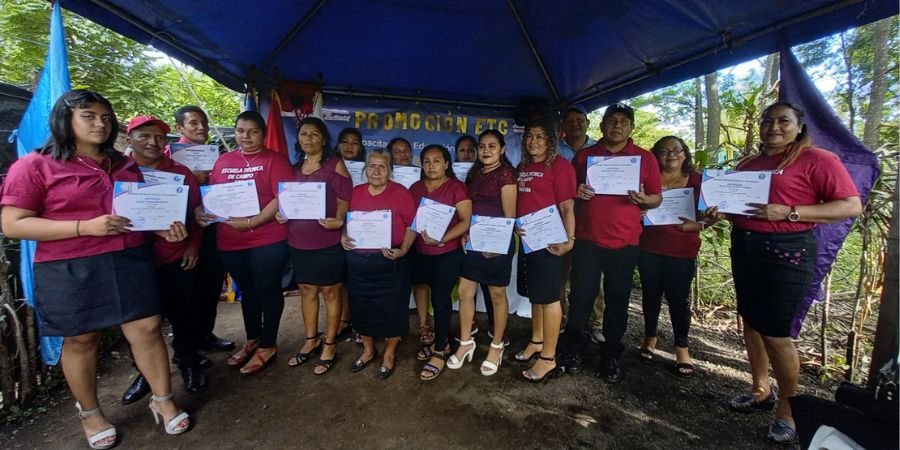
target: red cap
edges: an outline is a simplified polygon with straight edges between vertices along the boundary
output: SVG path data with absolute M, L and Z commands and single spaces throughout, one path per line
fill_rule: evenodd
M 166 134 L 169 134 L 171 131 L 170 127 L 162 120 L 149 115 L 141 115 L 134 118 L 129 121 L 127 129 L 126 134 L 130 134 L 134 129 L 150 124 L 159 126 Z

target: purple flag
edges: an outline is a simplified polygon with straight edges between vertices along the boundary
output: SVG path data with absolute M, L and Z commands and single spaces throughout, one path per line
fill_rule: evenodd
M 840 158 L 854 182 L 864 205 L 872 187 L 880 173 L 880 167 L 876 156 L 854 135 L 845 126 L 816 87 L 790 49 L 785 49 L 780 52 L 780 100 L 791 102 L 805 111 L 806 124 L 816 146 L 833 152 Z M 802 325 L 810 306 L 824 298 L 822 282 L 832 265 L 853 223 L 853 218 L 838 223 L 818 225 L 813 229 L 818 242 L 818 252 L 811 290 L 799 307 L 793 322 L 792 335 L 795 339 L 799 335 Z

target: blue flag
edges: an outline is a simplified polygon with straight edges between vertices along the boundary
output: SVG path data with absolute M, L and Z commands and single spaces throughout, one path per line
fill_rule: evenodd
M 21 158 L 42 145 L 49 136 L 49 114 L 54 104 L 61 95 L 71 89 L 64 30 L 59 2 L 54 2 L 52 9 L 48 54 L 37 86 L 30 103 L 19 125 L 17 136 L 17 154 Z M 21 269 L 20 274 L 26 302 L 33 307 L 34 303 L 33 257 L 36 245 L 34 241 L 22 240 L 21 245 Z M 62 345 L 62 338 L 41 336 L 40 341 L 41 354 L 45 363 L 53 365 L 58 363 Z M 38 323 L 42 319 L 38 316 Z

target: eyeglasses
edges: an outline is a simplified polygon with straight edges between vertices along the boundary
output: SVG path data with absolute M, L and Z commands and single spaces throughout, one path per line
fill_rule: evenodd
M 671 156 L 678 155 L 684 153 L 684 149 L 678 149 L 660 150 L 657 152 L 661 155 L 673 155 Z

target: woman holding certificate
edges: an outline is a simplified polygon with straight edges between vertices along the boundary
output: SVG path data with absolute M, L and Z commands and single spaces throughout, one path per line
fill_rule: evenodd
M 419 205 L 413 229 L 418 233 L 412 276 L 417 298 L 430 298 L 434 314 L 435 332 L 434 342 L 429 346 L 424 346 L 417 355 L 419 360 L 427 360 L 419 378 L 426 381 L 435 379 L 442 373 L 449 350 L 450 326 L 452 311 L 452 290 L 458 279 L 463 257 L 460 239 L 468 230 L 472 211 L 472 204 L 464 183 L 455 178 L 449 151 L 441 145 L 427 145 L 420 154 L 424 178 L 411 186 L 410 190 L 415 204 Z M 474 350 L 474 341 L 466 340 L 460 343 L 471 346 L 467 355 L 470 361 Z M 462 360 L 451 359 L 447 364 L 458 368 L 462 366 Z
M 522 238 L 518 259 L 518 294 L 528 297 L 532 305 L 532 334 L 530 343 L 514 357 L 523 363 L 538 357 L 523 375 L 529 382 L 540 383 L 557 374 L 556 352 L 562 313 L 559 300 L 562 268 L 562 255 L 571 250 L 574 244 L 575 221 L 574 214 L 574 199 L 576 195 L 576 181 L 574 167 L 558 154 L 557 133 L 552 123 L 543 118 L 527 126 L 523 135 L 524 149 L 519 167 L 517 209 L 518 222 L 517 231 Z M 540 217 L 540 220 L 524 222 L 529 217 Z
M 739 313 L 744 320 L 744 336 L 753 379 L 752 391 L 731 399 L 730 405 L 734 410 L 747 411 L 771 408 L 777 403 L 775 418 L 768 431 L 768 438 L 779 443 L 794 443 L 798 439 L 788 399 L 796 394 L 799 369 L 798 354 L 791 338 L 794 319 L 800 303 L 809 292 L 817 253 L 817 245 L 813 230 L 817 223 L 833 223 L 858 215 L 862 210 L 859 194 L 850 176 L 837 156 L 830 152 L 814 147 L 804 120 L 803 111 L 788 102 L 777 102 L 764 109 L 760 125 L 760 152 L 744 159 L 737 166 L 738 171 L 773 171 L 768 204 L 752 203 L 744 215 L 732 215 L 731 256 Z M 769 383 L 768 367 L 771 362 L 780 392 L 780 397 Z M 707 213 L 715 215 L 718 209 L 713 207 Z
M 463 246 L 475 245 L 465 253 L 459 281 L 460 335 L 469 337 L 475 312 L 475 298 L 478 285 L 487 286 L 488 302 L 493 303 L 493 336 L 488 354 L 480 369 L 482 375 L 489 376 L 496 374 L 501 364 L 505 346 L 504 339 L 509 309 L 506 291 L 510 278 L 514 246 L 510 227 L 505 242 L 493 243 L 504 247 L 504 251 L 496 253 L 480 249 L 481 236 L 472 237 L 476 232 L 476 228 L 470 228 L 469 234 L 463 236 Z M 467 187 L 472 198 L 473 220 L 478 220 L 475 226 L 481 229 L 486 221 L 507 217 L 508 221 L 500 221 L 501 225 L 514 219 L 516 214 L 517 172 L 505 155 L 506 147 L 503 135 L 496 130 L 485 130 L 479 137 L 477 148 L 478 157 L 469 173 Z M 461 367 L 464 359 L 475 352 L 475 341 L 470 339 L 462 342 L 448 364 L 451 369 Z M 501 228 L 491 225 L 496 231 Z
M 307 362 L 313 353 L 321 351 L 321 356 L 313 371 L 318 375 L 325 374 L 333 365 L 335 356 L 337 335 L 342 315 L 342 305 L 340 292 L 345 273 L 345 252 L 339 243 L 352 187 L 349 176 L 342 160 L 331 148 L 330 135 L 323 121 L 313 116 L 300 121 L 298 129 L 298 144 L 301 149 L 291 182 L 316 187 L 312 197 L 304 191 L 299 201 L 290 195 L 291 189 L 281 189 L 289 195 L 280 197 L 279 221 L 288 221 L 288 241 L 295 281 L 299 284 L 301 295 L 301 310 L 306 336 L 304 344 L 297 353 L 287 364 L 293 368 Z M 326 307 L 326 332 L 324 338 L 318 333 L 319 293 L 323 295 Z M 324 211 L 316 211 L 320 205 L 324 202 Z M 291 214 L 296 208 L 301 215 Z
M 142 182 L 143 178 L 137 164 L 114 149 L 119 124 L 108 100 L 93 91 L 73 90 L 62 94 L 50 112 L 50 137 L 43 147 L 15 162 L 9 171 L 2 190 L 2 230 L 7 237 L 37 241 L 34 263 L 34 301 L 41 318 L 41 334 L 45 336 L 63 336 L 61 366 L 75 402 L 90 448 L 108 449 L 117 444 L 117 432 L 101 411 L 97 394 L 97 359 L 102 329 L 119 325 L 130 345 L 136 364 L 149 382 L 153 394 L 149 406 L 158 423 L 161 414 L 167 434 L 179 434 L 188 430 L 191 420 L 172 400 L 168 353 L 160 328 L 160 304 L 153 264 L 153 250 L 144 232 L 129 232 L 132 225 L 130 219 L 110 213 L 115 181 Z M 187 236 L 181 224 L 159 233 L 169 242 L 179 242 Z
M 409 228 L 417 212 L 411 195 L 403 186 L 390 180 L 392 165 L 391 154 L 383 149 L 374 149 L 367 154 L 366 173 L 369 183 L 353 187 L 344 234 L 340 241 L 347 252 L 347 290 L 349 295 L 351 319 L 355 330 L 362 336 L 363 352 L 350 369 L 355 373 L 364 369 L 376 356 L 374 337 L 386 338 L 387 344 L 377 378 L 384 380 L 392 375 L 395 365 L 396 350 L 401 337 L 407 333 L 410 275 L 409 261 L 405 257 L 416 239 L 416 233 Z
M 682 200 L 678 206 L 688 206 L 672 215 L 672 219 L 658 225 L 645 219 L 645 225 L 640 236 L 640 253 L 638 263 L 642 289 L 642 304 L 645 329 L 644 338 L 640 351 L 641 361 L 652 362 L 657 342 L 657 329 L 663 293 L 668 304 L 674 337 L 674 346 L 676 359 L 675 374 L 681 377 L 690 377 L 695 373 L 688 349 L 688 334 L 691 320 L 690 289 L 696 270 L 696 258 L 701 245 L 700 232 L 707 223 L 694 221 L 700 190 L 701 175 L 694 171 L 690 150 L 681 138 L 674 136 L 666 136 L 657 141 L 651 150 L 658 161 L 663 192 L 663 205 L 657 209 L 647 211 L 649 215 L 665 208 L 668 196 L 676 194 L 675 200 Z
M 239 150 L 221 155 L 217 161 L 210 176 L 210 188 L 234 189 L 234 195 L 213 197 L 208 190 L 203 199 L 206 210 L 235 210 L 237 202 L 241 208 L 233 216 L 221 217 L 206 212 L 198 208 L 196 216 L 202 227 L 216 221 L 223 221 L 218 227 L 217 243 L 226 269 L 243 291 L 241 304 L 247 341 L 239 350 L 228 358 L 227 363 L 230 367 L 240 367 L 241 374 L 255 374 L 264 369 L 277 353 L 276 343 L 279 324 L 284 306 L 282 293 L 281 276 L 288 259 L 287 227 L 274 219 L 278 209 L 278 190 L 280 182 L 292 180 L 292 166 L 285 156 L 264 147 L 263 142 L 266 135 L 266 123 L 260 114 L 253 111 L 245 111 L 236 118 L 235 129 Z M 245 204 L 243 198 L 249 195 L 252 204 Z

